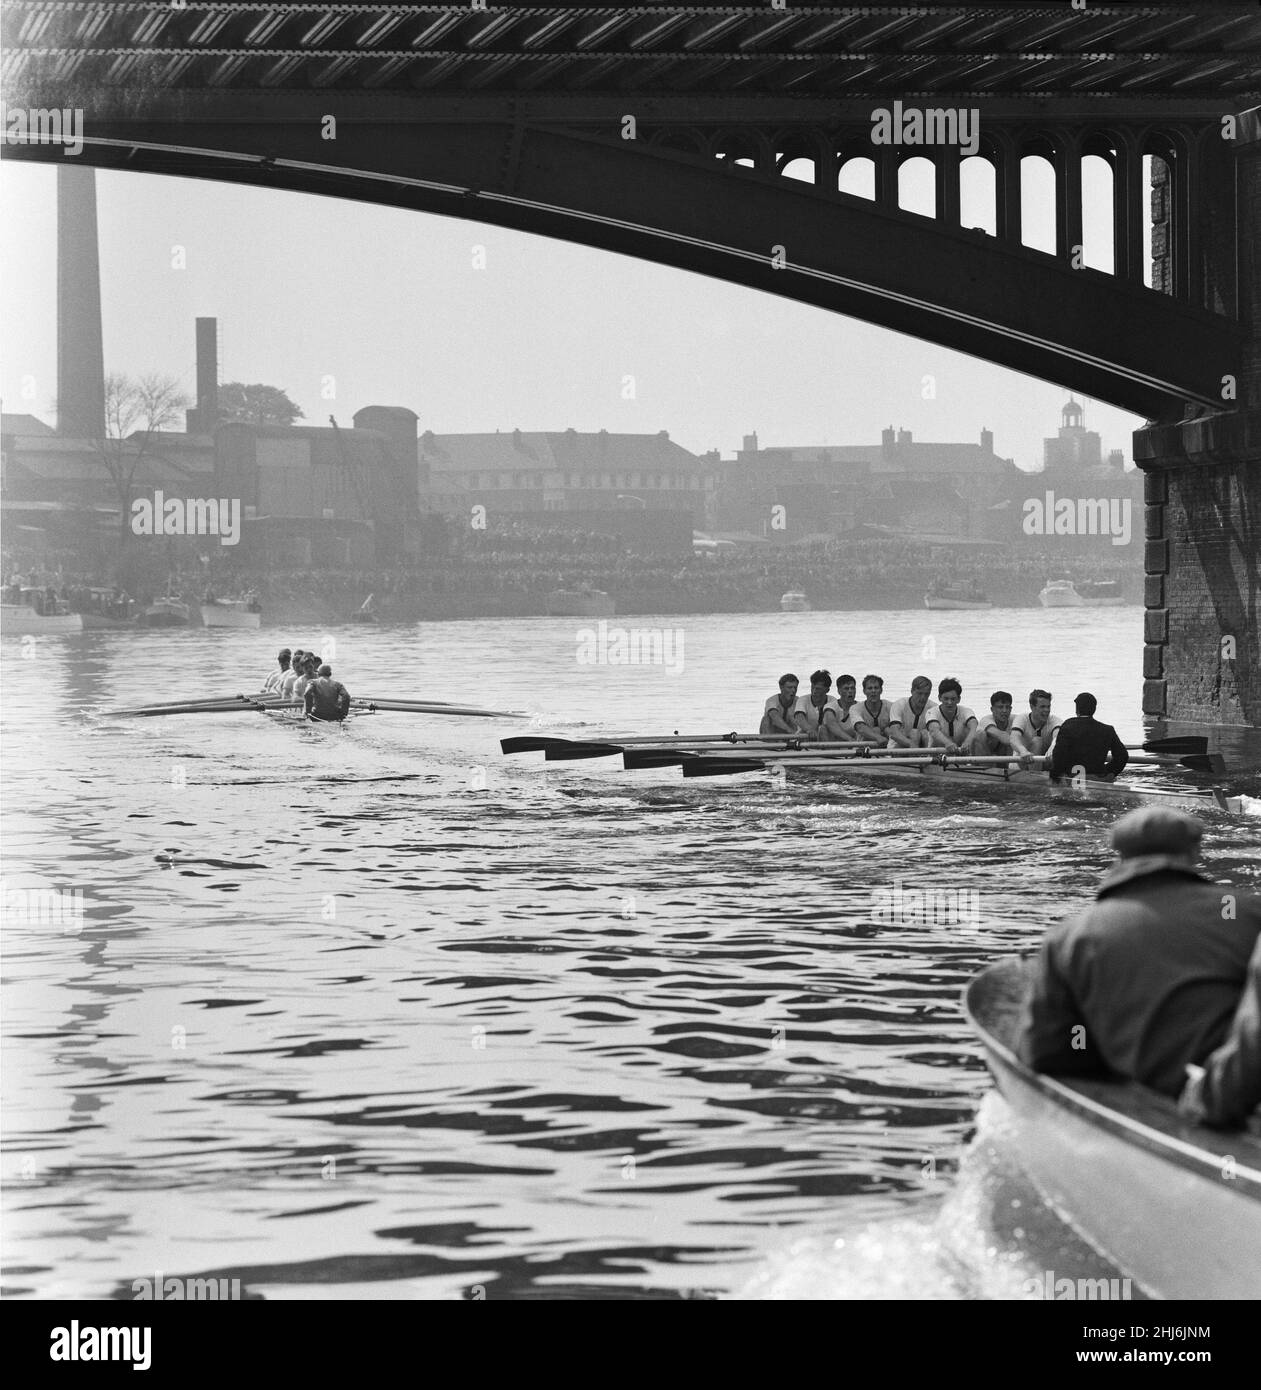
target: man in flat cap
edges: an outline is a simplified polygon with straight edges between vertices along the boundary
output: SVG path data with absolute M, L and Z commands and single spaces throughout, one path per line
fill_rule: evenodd
M 1118 856 L 1096 891 L 1096 902 L 1074 917 L 1051 927 L 1044 939 L 1018 1045 L 1020 1057 L 1035 1070 L 1068 1075 L 1109 1075 L 1136 1080 L 1174 1099 L 1182 1092 L 1188 1064 L 1203 1064 L 1226 1039 L 1242 996 L 1250 958 L 1261 934 L 1261 898 L 1211 883 L 1196 866 L 1203 828 L 1193 816 L 1163 807 L 1146 807 L 1121 817 L 1112 830 L 1111 843 Z

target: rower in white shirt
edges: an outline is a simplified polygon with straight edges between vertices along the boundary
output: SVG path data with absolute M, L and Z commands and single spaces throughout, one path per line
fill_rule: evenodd
M 967 752 L 987 756 L 996 756 L 1006 754 L 1017 756 L 1014 742 L 1012 717 L 1013 697 L 1009 692 L 998 690 L 991 696 L 989 713 L 979 717 L 978 726 L 968 744 Z
M 855 729 L 860 707 L 857 703 L 857 683 L 852 675 L 844 674 L 837 679 L 836 686 L 837 715 L 835 725 L 837 733 L 837 741 L 853 743 L 863 742 Z
M 918 675 L 912 682 L 910 695 L 894 700 L 891 705 L 888 726 L 888 734 L 891 745 L 905 748 L 931 746 L 931 741 L 927 727 L 928 722 L 937 708 L 936 703 L 931 700 L 932 684 L 928 677 Z
M 1059 717 L 1051 714 L 1052 694 L 1042 689 L 1034 689 L 1029 696 L 1029 711 L 1014 718 L 1012 725 L 1012 743 L 1018 755 L 1027 760 L 1032 757 L 1050 755 L 1062 722 Z
M 294 688 L 302 673 L 301 667 L 306 655 L 304 649 L 295 649 L 292 654 L 290 668 L 281 680 L 278 687 L 280 695 L 285 699 L 294 699 Z
M 960 703 L 962 692 L 962 685 L 955 678 L 946 678 L 939 683 L 938 690 L 939 705 L 928 719 L 928 730 L 932 746 L 941 747 L 952 753 L 962 752 L 965 745 L 971 738 L 977 727 L 977 720 L 973 711 Z
M 307 688 L 317 679 L 319 660 L 313 653 L 304 653 L 299 675 L 293 686 L 293 699 L 303 699 Z
M 267 692 L 278 691 L 282 681 L 289 671 L 292 654 L 289 648 L 285 647 L 280 650 L 277 657 L 278 669 L 269 674 L 263 684 L 262 691 Z
M 836 699 L 828 695 L 832 685 L 832 678 L 828 670 L 823 669 L 812 672 L 810 694 L 798 700 L 794 715 L 798 730 L 804 737 L 823 742 L 840 741 L 839 710 Z
M 767 698 L 758 732 L 763 735 L 797 735 L 799 731 L 795 718 L 795 713 L 798 702 L 799 679 L 795 674 L 787 673 L 779 679 L 779 693 Z
M 864 701 L 855 709 L 855 730 L 860 740 L 881 747 L 886 746 L 889 736 L 888 729 L 891 711 L 890 703 L 882 698 L 883 678 L 869 673 L 863 680 Z

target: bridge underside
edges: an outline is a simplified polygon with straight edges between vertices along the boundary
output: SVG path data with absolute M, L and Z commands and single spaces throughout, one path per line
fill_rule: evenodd
M 1094 270 L 1067 271 L 1060 258 L 899 210 L 781 178 L 769 180 L 734 164 L 524 120 L 499 102 L 471 110 L 469 101 L 430 100 L 420 115 L 415 103 L 378 93 L 367 103 L 303 94 L 271 94 L 255 108 L 199 93 L 147 95 L 141 118 L 115 93 L 98 95 L 88 110 L 86 145 L 77 161 L 105 167 L 276 187 L 457 216 L 597 247 L 724 279 L 842 313 L 1080 391 L 1152 419 L 1178 419 L 1186 402 L 1219 403 L 1223 376 L 1237 372 L 1242 334 L 1233 320 Z M 55 146 L 28 144 L 6 148 L 6 155 L 54 162 L 68 158 Z M 335 139 L 324 138 L 327 115 L 336 116 Z

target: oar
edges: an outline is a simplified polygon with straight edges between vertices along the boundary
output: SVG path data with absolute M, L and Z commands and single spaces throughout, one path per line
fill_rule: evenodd
M 790 763 L 804 759 L 825 759 L 838 762 L 868 763 L 874 759 L 904 760 L 930 757 L 927 749 L 900 749 L 878 750 L 869 745 L 839 744 L 808 745 L 797 748 L 763 747 L 749 746 L 740 749 L 738 756 L 770 762 Z M 682 748 L 655 747 L 645 749 L 629 748 L 622 754 L 625 769 L 632 770 L 680 765 L 690 757 L 719 758 L 731 756 L 721 751 L 704 748 Z
M 683 763 L 683 774 L 686 778 L 731 775 L 747 772 L 764 771 L 783 766 L 826 767 L 835 765 L 836 760 L 806 758 L 794 761 L 771 758 L 765 759 L 702 756 L 689 759 Z M 933 765 L 933 759 L 921 756 L 918 760 L 872 758 L 854 761 L 864 770 L 918 767 Z
M 351 699 L 351 708 L 370 711 L 420 713 L 455 716 L 509 718 L 522 718 L 527 716 L 516 712 L 453 705 L 445 703 L 411 700 L 360 697 Z
M 260 696 L 241 696 L 148 706 L 110 711 L 105 712 L 113 717 L 219 713 L 252 712 L 262 709 L 278 707 L 285 703 L 278 697 L 269 694 Z

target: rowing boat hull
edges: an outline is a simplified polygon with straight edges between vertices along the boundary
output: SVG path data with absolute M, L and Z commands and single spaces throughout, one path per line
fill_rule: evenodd
M 989 794 L 1056 802 L 1066 801 L 1089 804 L 1152 804 L 1204 812 L 1222 811 L 1244 814 L 1243 798 L 1226 797 L 1215 791 L 1174 791 L 1093 780 L 1080 787 L 1068 782 L 1054 783 L 1038 771 L 1006 774 L 1002 768 L 941 767 L 937 764 L 910 766 L 868 766 L 865 759 L 844 760 L 837 758 L 803 757 L 795 761 L 780 758 L 770 766 L 783 767 L 787 776 L 808 778 L 889 779 L 938 792 L 943 791 Z
M 964 1001 L 969 1021 L 980 1036 L 998 1088 L 1016 1116 L 1015 1143 L 1023 1166 L 1054 1208 L 1079 1232 L 1151 1296 L 1163 1298 L 1259 1299 L 1261 1291 L 1261 1140 L 1243 1132 L 1220 1132 L 1183 1122 L 1172 1102 L 1138 1085 L 1050 1078 L 1030 1071 L 1015 1054 L 1020 1012 L 1031 978 L 1031 963 L 1008 958 L 989 967 L 969 982 Z

